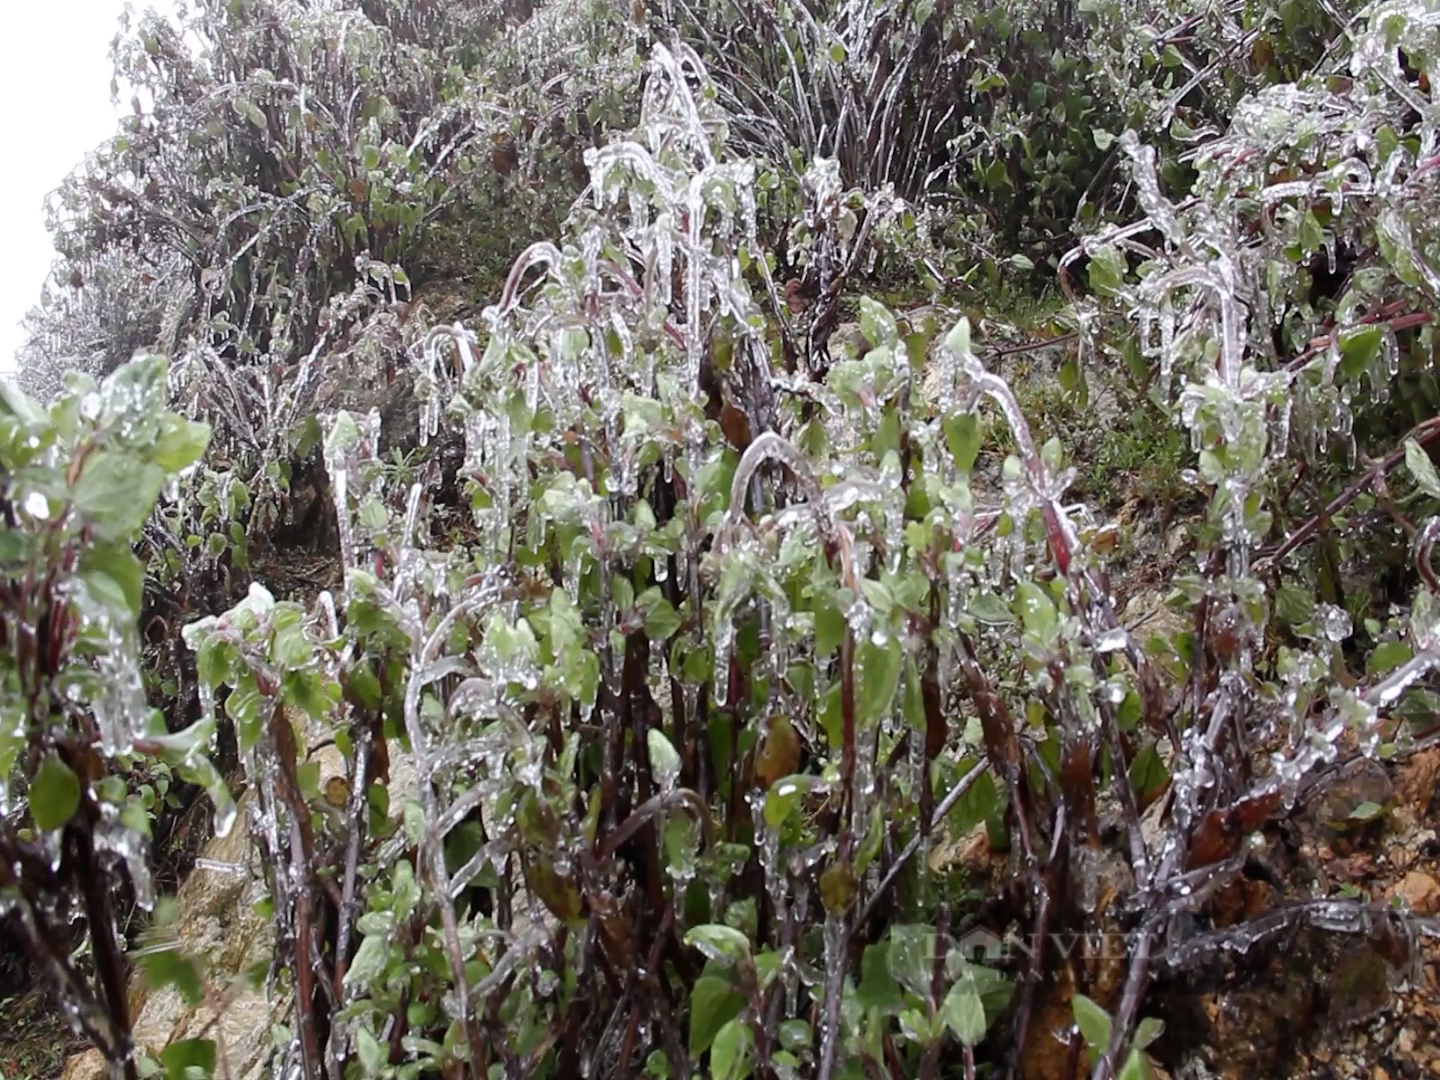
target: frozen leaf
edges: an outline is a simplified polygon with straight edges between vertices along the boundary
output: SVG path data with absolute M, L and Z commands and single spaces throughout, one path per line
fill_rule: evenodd
M 360 439 L 360 431 L 353 417 L 348 412 L 342 411 L 335 417 L 325 441 L 326 455 L 337 453 L 341 454 L 351 452 L 358 446 Z
M 1125 257 L 1118 247 L 1112 244 L 1106 244 L 1092 254 L 1088 266 L 1088 280 L 1091 288 L 1101 297 L 1116 296 L 1123 286 L 1127 267 Z
M 45 420 L 44 410 L 14 381 L 9 377 L 0 377 L 0 403 L 8 413 L 27 426 L 43 424 Z
M 1384 807 L 1372 801 L 1361 801 L 1350 813 L 1349 817 L 1354 820 L 1362 822 L 1368 822 L 1384 814 Z
M 364 938 L 351 961 L 343 980 L 347 986 L 368 987 L 378 979 L 385 969 L 388 958 L 388 946 L 383 936 L 373 935 Z
M 404 921 L 421 901 L 421 891 L 413 869 L 408 859 L 401 859 L 396 865 L 392 874 L 391 889 L 393 905 L 393 917 L 398 921 Z
M 685 934 L 685 945 L 697 948 L 709 958 L 728 964 L 745 957 L 750 953 L 750 940 L 741 932 L 723 924 L 708 924 L 694 927 Z
M 1054 603 L 1046 591 L 1029 580 L 1021 582 L 1017 589 L 1016 602 L 1020 619 L 1026 631 L 1036 636 L 1041 644 L 1048 645 L 1053 641 L 1058 629 L 1058 613 Z
M 1276 595 L 1276 616 L 1291 626 L 1298 626 L 1311 620 L 1315 614 L 1315 598 L 1310 589 L 1286 582 L 1280 586 Z
M 975 594 L 970 600 L 967 611 L 977 621 L 993 625 L 1006 625 L 1015 623 L 1015 616 L 1003 599 L 994 592 L 985 591 Z
M 970 353 L 971 345 L 971 330 L 968 318 L 963 316 L 948 333 L 945 340 L 945 347 L 960 357 L 966 356 Z
M 893 348 L 898 340 L 898 328 L 894 317 L 886 307 L 869 297 L 861 297 L 859 306 L 861 331 L 867 341 L 875 347 L 884 347 Z
M 818 882 L 820 895 L 826 911 L 833 916 L 845 912 L 854 901 L 858 890 L 858 883 L 852 864 L 845 858 L 834 862 L 821 874 Z
M 681 768 L 681 759 L 669 739 L 657 728 L 650 728 L 647 732 L 647 746 L 652 771 L 662 790 L 669 790 L 673 788 L 679 776 Z
M 891 927 L 889 963 L 891 973 L 907 991 L 922 998 L 928 998 L 933 977 L 937 941 L 934 927 L 922 924 L 902 924 Z
M 898 637 L 890 636 L 882 646 L 867 640 L 857 652 L 856 669 L 856 720 L 863 725 L 873 724 L 888 713 L 898 686 L 904 658 Z
M 1377 325 L 1366 325 L 1346 330 L 1340 334 L 1339 340 L 1342 359 L 1341 364 L 1341 373 L 1348 378 L 1354 378 L 1366 371 L 1379 353 L 1384 342 L 1384 329 Z

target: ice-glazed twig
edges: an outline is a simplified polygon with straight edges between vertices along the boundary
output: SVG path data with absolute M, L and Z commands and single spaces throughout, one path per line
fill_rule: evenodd
M 1257 574 L 1264 573 L 1280 564 L 1283 559 L 1323 529 L 1334 516 L 1352 503 L 1378 480 L 1388 474 L 1405 459 L 1405 443 L 1412 439 L 1424 448 L 1440 439 L 1440 416 L 1423 422 L 1412 429 L 1401 442 L 1382 459 L 1371 466 L 1343 492 L 1334 498 L 1317 514 L 1291 533 L 1276 550 L 1256 561 L 1254 569 Z
M 862 908 L 854 922 L 852 932 L 858 932 L 869 923 L 877 905 L 883 899 L 920 847 L 924 835 L 918 831 L 897 856 Z M 953 808 L 982 774 L 990 768 L 988 759 L 982 759 L 962 777 L 936 807 L 931 817 L 930 828 L 932 832 L 940 827 Z

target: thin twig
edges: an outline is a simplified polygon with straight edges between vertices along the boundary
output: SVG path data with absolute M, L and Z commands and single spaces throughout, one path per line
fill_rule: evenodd
M 1284 557 L 1315 535 L 1323 525 L 1367 490 L 1377 479 L 1387 474 L 1405 458 L 1405 442 L 1412 439 L 1423 447 L 1440 438 L 1440 416 L 1423 422 L 1412 429 L 1395 449 L 1364 472 L 1354 483 L 1316 515 L 1292 533 L 1273 553 L 1258 560 L 1255 566 L 1256 573 L 1261 574 L 1277 566 Z
M 922 834 L 918 832 L 902 850 L 862 909 L 852 929 L 852 935 L 868 923 L 878 902 L 883 898 L 920 846 Z M 931 830 L 938 828 L 959 800 L 989 767 L 989 760 L 982 759 L 955 785 L 936 808 L 931 819 Z

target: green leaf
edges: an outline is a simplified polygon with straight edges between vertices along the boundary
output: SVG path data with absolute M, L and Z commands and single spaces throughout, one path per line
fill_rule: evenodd
M 145 523 L 165 482 L 165 474 L 159 466 L 116 451 L 99 451 L 88 459 L 72 493 L 76 508 L 95 524 L 97 533 L 102 540 L 127 539 Z
M 949 826 L 955 835 L 967 835 L 978 825 L 986 821 L 994 812 L 998 804 L 998 792 L 992 774 L 988 771 L 982 773 L 957 802 L 949 817 Z M 957 774 L 962 775 L 974 765 L 976 759 L 968 758 L 961 762 Z
M 1168 771 L 1153 742 L 1144 746 L 1131 762 L 1128 774 L 1132 788 L 1139 799 L 1146 800 L 1154 796 L 1168 780 Z
M 815 628 L 815 654 L 818 659 L 832 656 L 844 637 L 846 625 L 843 613 L 828 590 L 817 596 L 814 610 Z
M 1149 1073 L 1145 1066 L 1144 1058 L 1139 1049 L 1132 1049 L 1119 1075 L 1118 1080 L 1148 1080 Z
M 1132 1044 L 1135 1049 L 1142 1050 L 1152 1044 L 1163 1032 L 1165 1028 L 1164 1022 L 1154 1017 L 1147 1017 L 1138 1023 Z
M 815 783 L 815 777 L 801 774 L 781 778 L 773 784 L 767 792 L 763 809 L 764 820 L 769 828 L 779 828 L 799 804 L 804 793 L 812 789 Z
M 168 474 L 179 472 L 199 460 L 208 446 L 211 434 L 210 426 L 206 423 L 191 421 L 177 415 L 168 413 L 162 418 L 160 434 L 150 456 L 152 461 Z
M 855 862 L 855 871 L 857 875 L 863 875 L 866 869 L 878 855 L 886 835 L 887 820 L 882 803 L 878 800 L 872 808 L 865 838 L 858 851 Z
M 661 595 L 658 588 L 653 588 L 641 594 L 638 602 L 643 612 L 645 634 L 654 642 L 668 641 L 681 627 L 683 621 L 673 605 Z
M 1384 675 L 1412 658 L 1414 649 L 1406 642 L 1397 640 L 1380 643 L 1367 659 L 1366 668 L 1367 675 L 1374 677 Z
M 1311 589 L 1287 582 L 1281 584 L 1276 595 L 1275 611 L 1278 618 L 1290 626 L 1297 626 L 1310 621 L 1315 615 L 1315 597 Z
M 957 469 L 963 473 L 970 473 L 977 458 L 981 444 L 981 435 L 978 417 L 972 413 L 948 415 L 942 422 L 947 446 L 953 456 Z
M 363 939 L 344 976 L 343 984 L 365 987 L 377 980 L 384 971 L 388 957 L 388 946 L 383 936 L 373 935 Z
M 69 766 L 52 753 L 45 758 L 36 773 L 29 792 L 30 807 L 36 828 L 43 832 L 48 832 L 64 826 L 79 807 L 81 792 L 79 779 Z
M 373 1034 L 362 1024 L 356 1027 L 356 1050 L 365 1076 L 372 1077 L 381 1075 L 388 1062 L 388 1055 Z
M 794 1052 L 802 1052 L 811 1046 L 813 1042 L 813 1034 L 810 1023 L 802 1019 L 789 1019 L 781 1022 L 779 1026 L 779 1042 L 784 1049 Z
M 709 1049 L 722 1027 L 739 1014 L 744 1002 L 743 996 L 737 992 L 729 980 L 716 975 L 704 975 L 697 979 L 690 996 L 689 1055 L 695 1059 Z
M 1383 327 L 1372 324 L 1353 328 L 1341 332 L 1339 342 L 1341 355 L 1340 372 L 1345 378 L 1353 378 L 1366 371 L 1379 352 L 1384 339 Z
M 193 961 L 177 949 L 169 948 L 141 954 L 140 965 L 145 976 L 147 988 L 156 990 L 164 986 L 173 985 L 188 1005 L 198 1004 L 203 998 L 203 987 L 199 973 Z
M 888 713 L 896 692 L 903 667 L 904 656 L 898 638 L 891 635 L 884 645 L 876 645 L 869 638 L 861 645 L 856 658 L 856 721 L 862 725 L 869 725 L 878 721 Z
M 865 1008 L 886 1011 L 898 1008 L 905 1003 L 900 988 L 891 971 L 890 962 L 891 943 L 887 941 L 867 946 L 862 954 L 861 975 L 856 998 Z
M 1076 993 L 1072 999 L 1072 1006 L 1076 1022 L 1088 1046 L 1093 1049 L 1103 1052 L 1108 1046 L 1111 1035 L 1112 1021 L 1107 1012 L 1093 1000 L 1082 994 Z
M 1026 580 L 1021 582 L 1017 590 L 1016 602 L 1019 616 L 1026 631 L 1037 636 L 1043 643 L 1048 644 L 1053 640 L 1058 628 L 1058 612 L 1048 593 L 1034 582 Z
M 213 1040 L 196 1038 L 172 1042 L 161 1052 L 160 1059 L 168 1080 L 187 1080 L 188 1070 L 195 1069 L 207 1077 L 213 1075 L 216 1068 L 216 1045 Z
M 973 1047 L 983 1039 L 987 1026 L 985 1009 L 979 992 L 967 969 L 951 986 L 942 1005 L 942 1014 L 946 1024 L 958 1040 L 964 1044 Z
M 1438 476 L 1434 465 L 1426 451 L 1413 439 L 1407 438 L 1405 442 L 1405 458 L 1407 467 L 1421 489 L 1432 498 L 1440 498 L 1440 476 Z
M 1366 800 L 1358 804 L 1349 815 L 1351 819 L 1363 822 L 1368 822 L 1382 815 L 1385 807 L 1372 801 Z
M 86 548 L 81 557 L 80 572 L 92 597 L 106 604 L 119 614 L 131 619 L 138 618 L 143 598 L 144 569 L 127 543 L 108 543 Z
M 742 1080 L 751 1073 L 751 1062 L 752 1036 L 749 1026 L 737 1017 L 724 1024 L 714 1038 L 710 1055 L 710 1073 L 712 1080 Z

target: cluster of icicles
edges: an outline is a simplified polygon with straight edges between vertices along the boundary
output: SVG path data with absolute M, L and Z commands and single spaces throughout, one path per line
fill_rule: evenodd
M 1401 359 L 1394 331 L 1386 320 L 1361 325 L 1360 290 L 1353 291 L 1338 312 L 1337 331 L 1303 359 L 1263 371 L 1271 324 L 1281 325 L 1300 296 L 1298 269 L 1282 252 L 1294 240 L 1307 204 L 1327 198 L 1334 217 L 1323 236 L 1324 255 L 1333 274 L 1338 244 L 1370 217 L 1403 268 L 1433 297 L 1440 296 L 1440 276 L 1433 268 L 1434 240 L 1421 200 L 1429 196 L 1410 174 L 1435 155 L 1440 136 L 1433 121 L 1420 124 L 1418 155 L 1398 144 L 1384 154 L 1376 131 L 1395 120 L 1396 107 L 1431 115 L 1432 107 L 1416 99 L 1397 61 L 1396 40 L 1429 40 L 1433 18 L 1424 5 L 1400 0 L 1379 6 L 1358 32 L 1350 62 L 1354 86 L 1341 93 L 1289 84 L 1270 88 L 1240 103 L 1229 133 L 1206 143 L 1195 155 L 1201 178 L 1194 197 L 1178 207 L 1162 193 L 1152 150 L 1131 131 L 1121 137 L 1143 215 L 1131 225 L 1107 229 L 1065 259 L 1112 244 L 1150 264 L 1149 272 L 1119 295 L 1138 331 L 1144 355 L 1158 364 L 1160 393 L 1178 404 L 1176 414 L 1197 453 L 1222 444 L 1231 449 L 1223 475 L 1185 474 L 1193 484 L 1216 491 L 1212 504 L 1227 557 L 1222 576 L 1212 581 L 1212 597 L 1264 596 L 1265 586 L 1252 572 L 1261 539 L 1247 513 L 1247 500 L 1289 452 L 1312 460 L 1337 439 L 1355 466 L 1352 397 L 1363 384 L 1374 402 L 1386 401 Z M 1381 721 L 1408 688 L 1439 663 L 1432 600 L 1422 592 L 1414 605 L 1409 636 L 1416 655 L 1378 684 L 1359 691 L 1327 686 L 1331 655 L 1352 632 L 1350 615 L 1330 605 L 1317 605 L 1311 649 L 1291 652 L 1279 678 L 1276 710 L 1255 710 L 1252 660 L 1264 628 L 1243 614 L 1239 654 L 1221 675 L 1216 715 L 1233 710 L 1239 723 L 1263 723 L 1257 739 L 1277 730 L 1285 737 L 1260 790 L 1279 790 L 1287 807 L 1312 769 L 1336 759 L 1340 737 L 1353 730 L 1367 756 L 1381 752 Z M 1180 817 L 1216 783 L 1220 763 L 1208 734 L 1191 730 L 1175 764 L 1174 781 Z M 1271 183 L 1267 174 L 1279 145 L 1309 146 L 1305 158 L 1316 165 L 1304 179 Z M 1287 224 L 1251 239 L 1233 192 L 1252 184 L 1265 219 Z M 1340 379 L 1344 344 L 1359 331 L 1372 335 L 1373 347 L 1359 378 Z M 1136 238 L 1158 232 L 1164 241 L 1159 251 Z M 1401 724 L 1396 747 L 1403 750 L 1410 730 Z

